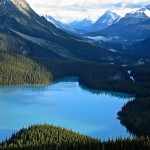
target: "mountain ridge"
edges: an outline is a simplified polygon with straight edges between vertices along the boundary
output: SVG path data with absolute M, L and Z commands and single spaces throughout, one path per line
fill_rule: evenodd
M 96 36 L 105 35 L 109 37 L 113 37 L 117 36 L 122 38 L 126 40 L 131 40 L 144 39 L 149 38 L 150 34 L 150 17 L 149 17 L 143 12 L 146 10 L 148 10 L 150 12 L 146 7 L 148 6 L 145 6 L 145 8 L 142 8 L 134 12 L 128 13 L 123 17 L 116 23 L 110 26 L 109 26 L 103 30 L 100 30 L 96 32 L 90 33 L 89 34 L 89 35 Z
M 86 18 L 80 21 L 74 21 L 68 24 L 65 24 L 68 26 L 72 28 L 83 30 L 86 30 L 86 32 L 91 32 L 101 30 L 106 28 L 111 25 L 116 23 L 117 22 L 118 22 L 121 17 L 115 13 L 110 11 L 106 11 L 103 15 L 98 18 L 96 22 L 92 22 L 89 18 Z
M 70 27 L 59 21 L 55 19 L 51 16 L 47 15 L 40 15 L 44 17 L 50 22 L 58 28 L 68 33 L 75 34 L 76 34 L 81 31 L 78 30 L 78 31 L 75 29 Z

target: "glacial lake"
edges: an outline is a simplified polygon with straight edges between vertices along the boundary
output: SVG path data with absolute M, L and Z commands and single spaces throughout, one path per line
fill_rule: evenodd
M 121 125 L 120 121 L 117 118 L 117 113 L 127 101 L 132 100 L 132 97 L 128 95 L 119 93 L 100 91 L 91 91 L 82 87 L 78 84 L 77 80 L 67 79 L 50 85 L 44 86 L 24 86 L 4 87 L 0 87 L 0 141 L 5 140 L 6 136 L 8 139 L 11 135 L 11 134 L 17 131 L 23 127 L 27 127 L 31 124 L 45 123 L 54 125 L 64 127 L 68 129 L 91 136 L 95 138 L 101 138 L 102 140 L 106 140 L 109 138 L 115 138 L 119 136 L 126 137 L 130 136 L 125 127 Z

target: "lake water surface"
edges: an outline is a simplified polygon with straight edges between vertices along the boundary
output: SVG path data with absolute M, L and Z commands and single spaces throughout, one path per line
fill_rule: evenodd
M 119 136 L 126 137 L 130 135 L 126 130 L 126 128 L 122 126 L 117 118 L 117 113 L 125 103 L 129 100 L 131 100 L 131 96 L 123 94 L 110 92 L 108 93 L 100 91 L 96 92 L 87 90 L 80 87 L 77 81 L 69 80 L 64 80 L 57 83 L 51 85 L 45 86 L 26 86 L 4 87 L 0 87 L 0 141 L 4 140 L 5 138 L 10 136 L 13 132 L 18 130 L 23 127 L 26 127 L 31 124 L 44 123 L 52 124 L 61 126 L 74 131 L 89 135 L 96 138 L 100 138 L 104 140 L 110 138 L 115 138 Z

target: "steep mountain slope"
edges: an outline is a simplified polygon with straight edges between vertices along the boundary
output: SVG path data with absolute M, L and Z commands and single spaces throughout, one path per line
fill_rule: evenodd
M 41 15 L 43 16 L 50 22 L 58 28 L 63 30 L 68 33 L 77 34 L 79 32 L 80 34 L 80 30 L 77 30 L 73 28 L 69 27 L 63 23 L 57 20 L 56 20 L 52 17 L 48 15 Z

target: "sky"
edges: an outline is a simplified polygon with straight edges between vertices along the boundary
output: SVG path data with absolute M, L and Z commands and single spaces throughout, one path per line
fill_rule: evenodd
M 34 10 L 39 14 L 46 14 L 51 16 L 58 20 L 62 21 L 63 22 L 70 22 L 74 20 L 81 20 L 85 18 L 89 18 L 94 21 L 99 17 L 106 11 L 109 10 L 115 12 L 120 15 L 123 16 L 128 12 L 134 11 L 140 8 L 146 6 L 144 5 L 150 4 L 150 0 L 40 0 L 27 0 L 27 1 Z

